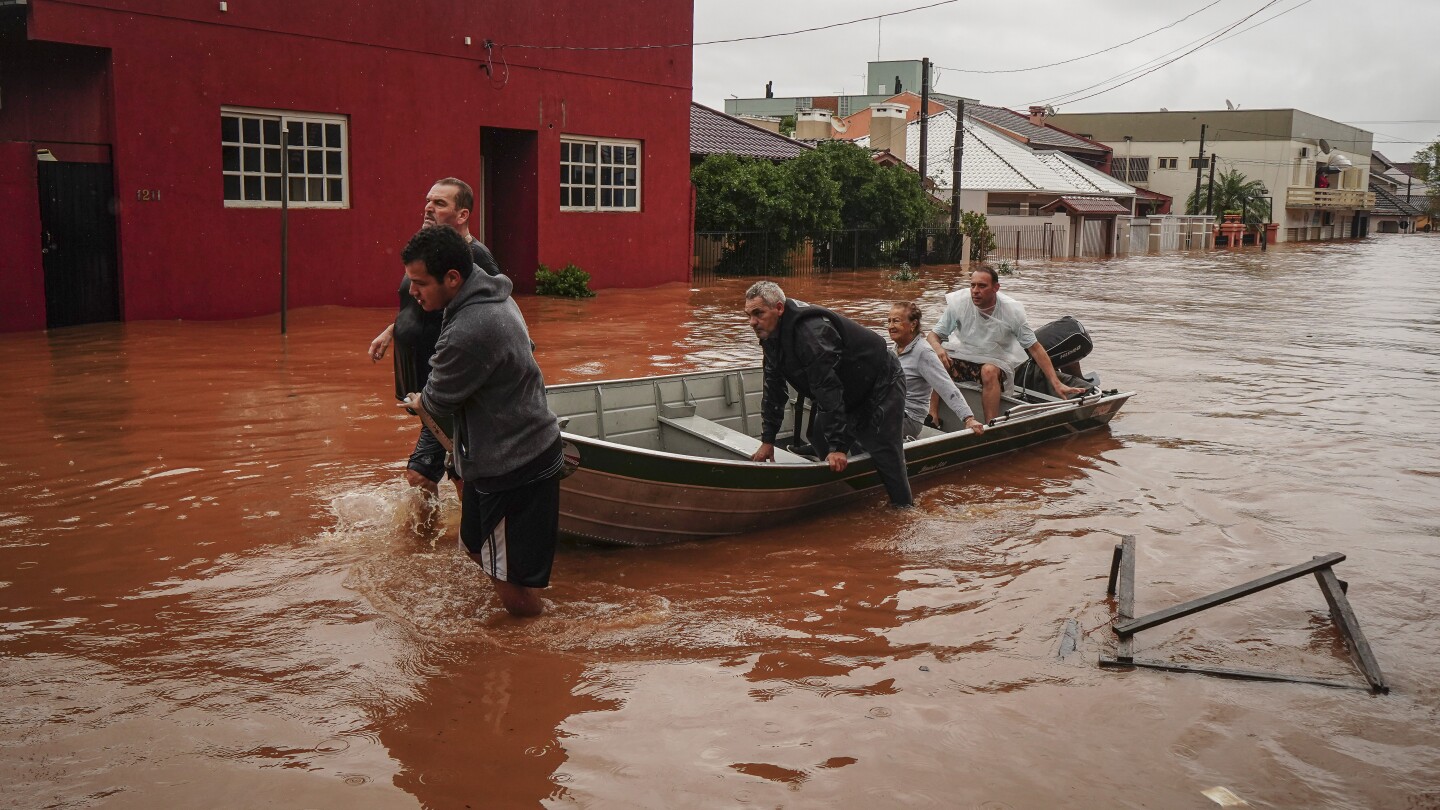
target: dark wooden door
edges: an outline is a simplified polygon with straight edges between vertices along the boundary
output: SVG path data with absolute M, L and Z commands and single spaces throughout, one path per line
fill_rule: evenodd
M 47 328 L 55 328 L 95 322 L 113 321 L 121 318 L 112 171 L 110 164 L 42 161 L 38 163 L 43 264 L 45 281 Z

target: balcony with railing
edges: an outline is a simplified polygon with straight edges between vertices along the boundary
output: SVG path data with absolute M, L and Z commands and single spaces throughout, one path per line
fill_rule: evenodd
M 1299 187 L 1290 187 L 1287 192 L 1286 208 L 1333 210 L 1337 209 L 1366 210 L 1374 209 L 1375 204 L 1375 196 L 1373 192 L 1359 189 L 1346 189 Z

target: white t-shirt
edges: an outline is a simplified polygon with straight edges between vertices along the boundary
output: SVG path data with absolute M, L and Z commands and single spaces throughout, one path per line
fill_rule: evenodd
M 1007 373 L 1007 385 L 1013 377 L 1014 368 L 1027 359 L 1026 349 L 1037 342 L 1036 335 L 1030 327 L 1023 305 L 1003 292 L 998 293 L 995 307 L 989 315 L 982 313 L 974 304 L 967 289 L 946 295 L 946 307 L 933 330 L 943 340 L 942 344 L 950 356 L 975 363 L 996 365 Z

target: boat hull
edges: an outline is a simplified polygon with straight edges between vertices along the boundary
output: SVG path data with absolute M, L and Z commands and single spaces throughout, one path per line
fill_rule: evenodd
M 884 489 L 868 453 L 854 456 L 843 473 L 832 473 L 824 462 L 756 463 L 741 457 L 719 459 L 626 444 L 566 430 L 566 453 L 577 467 L 562 483 L 560 527 L 563 534 L 605 543 L 631 545 L 657 545 L 738 534 L 804 517 Z M 1042 405 L 1036 413 L 1006 418 L 977 436 L 968 430 L 916 439 L 905 444 L 907 468 L 912 481 L 954 467 L 1100 427 L 1109 422 L 1131 394 L 1095 394 L 1080 401 Z M 758 369 L 655 378 L 654 410 L 658 416 L 666 406 L 663 381 L 681 381 L 681 400 L 706 406 L 704 398 L 691 395 L 721 375 L 750 374 L 753 408 L 747 411 L 744 379 L 738 386 L 723 382 L 726 392 L 739 387 L 737 423 L 758 427 Z M 593 388 L 598 413 L 605 383 L 580 386 L 584 397 Z M 570 391 L 569 401 L 575 401 L 575 386 L 554 386 L 550 392 Z M 723 406 L 710 407 L 713 418 L 727 418 Z M 643 412 L 644 407 L 624 406 L 615 411 Z

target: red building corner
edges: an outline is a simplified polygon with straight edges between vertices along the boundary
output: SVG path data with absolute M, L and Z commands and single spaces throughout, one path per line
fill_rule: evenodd
M 420 224 L 425 190 L 439 177 L 455 174 L 477 188 L 471 231 L 487 243 L 521 292 L 533 290 L 536 265 L 580 265 L 597 288 L 648 286 L 688 278 L 690 233 L 689 132 L 693 6 L 691 0 L 639 0 L 619 6 L 560 0 L 515 4 L 314 0 L 301 5 L 270 0 L 177 4 L 163 0 L 95 0 L 87 4 L 34 0 L 0 7 L 0 281 L 9 293 L 0 304 L 0 332 L 118 319 L 224 319 L 275 313 L 279 308 L 282 194 L 288 191 L 289 305 L 391 306 L 400 275 L 398 250 Z M 585 48 L 658 44 L 679 46 L 615 51 Z

